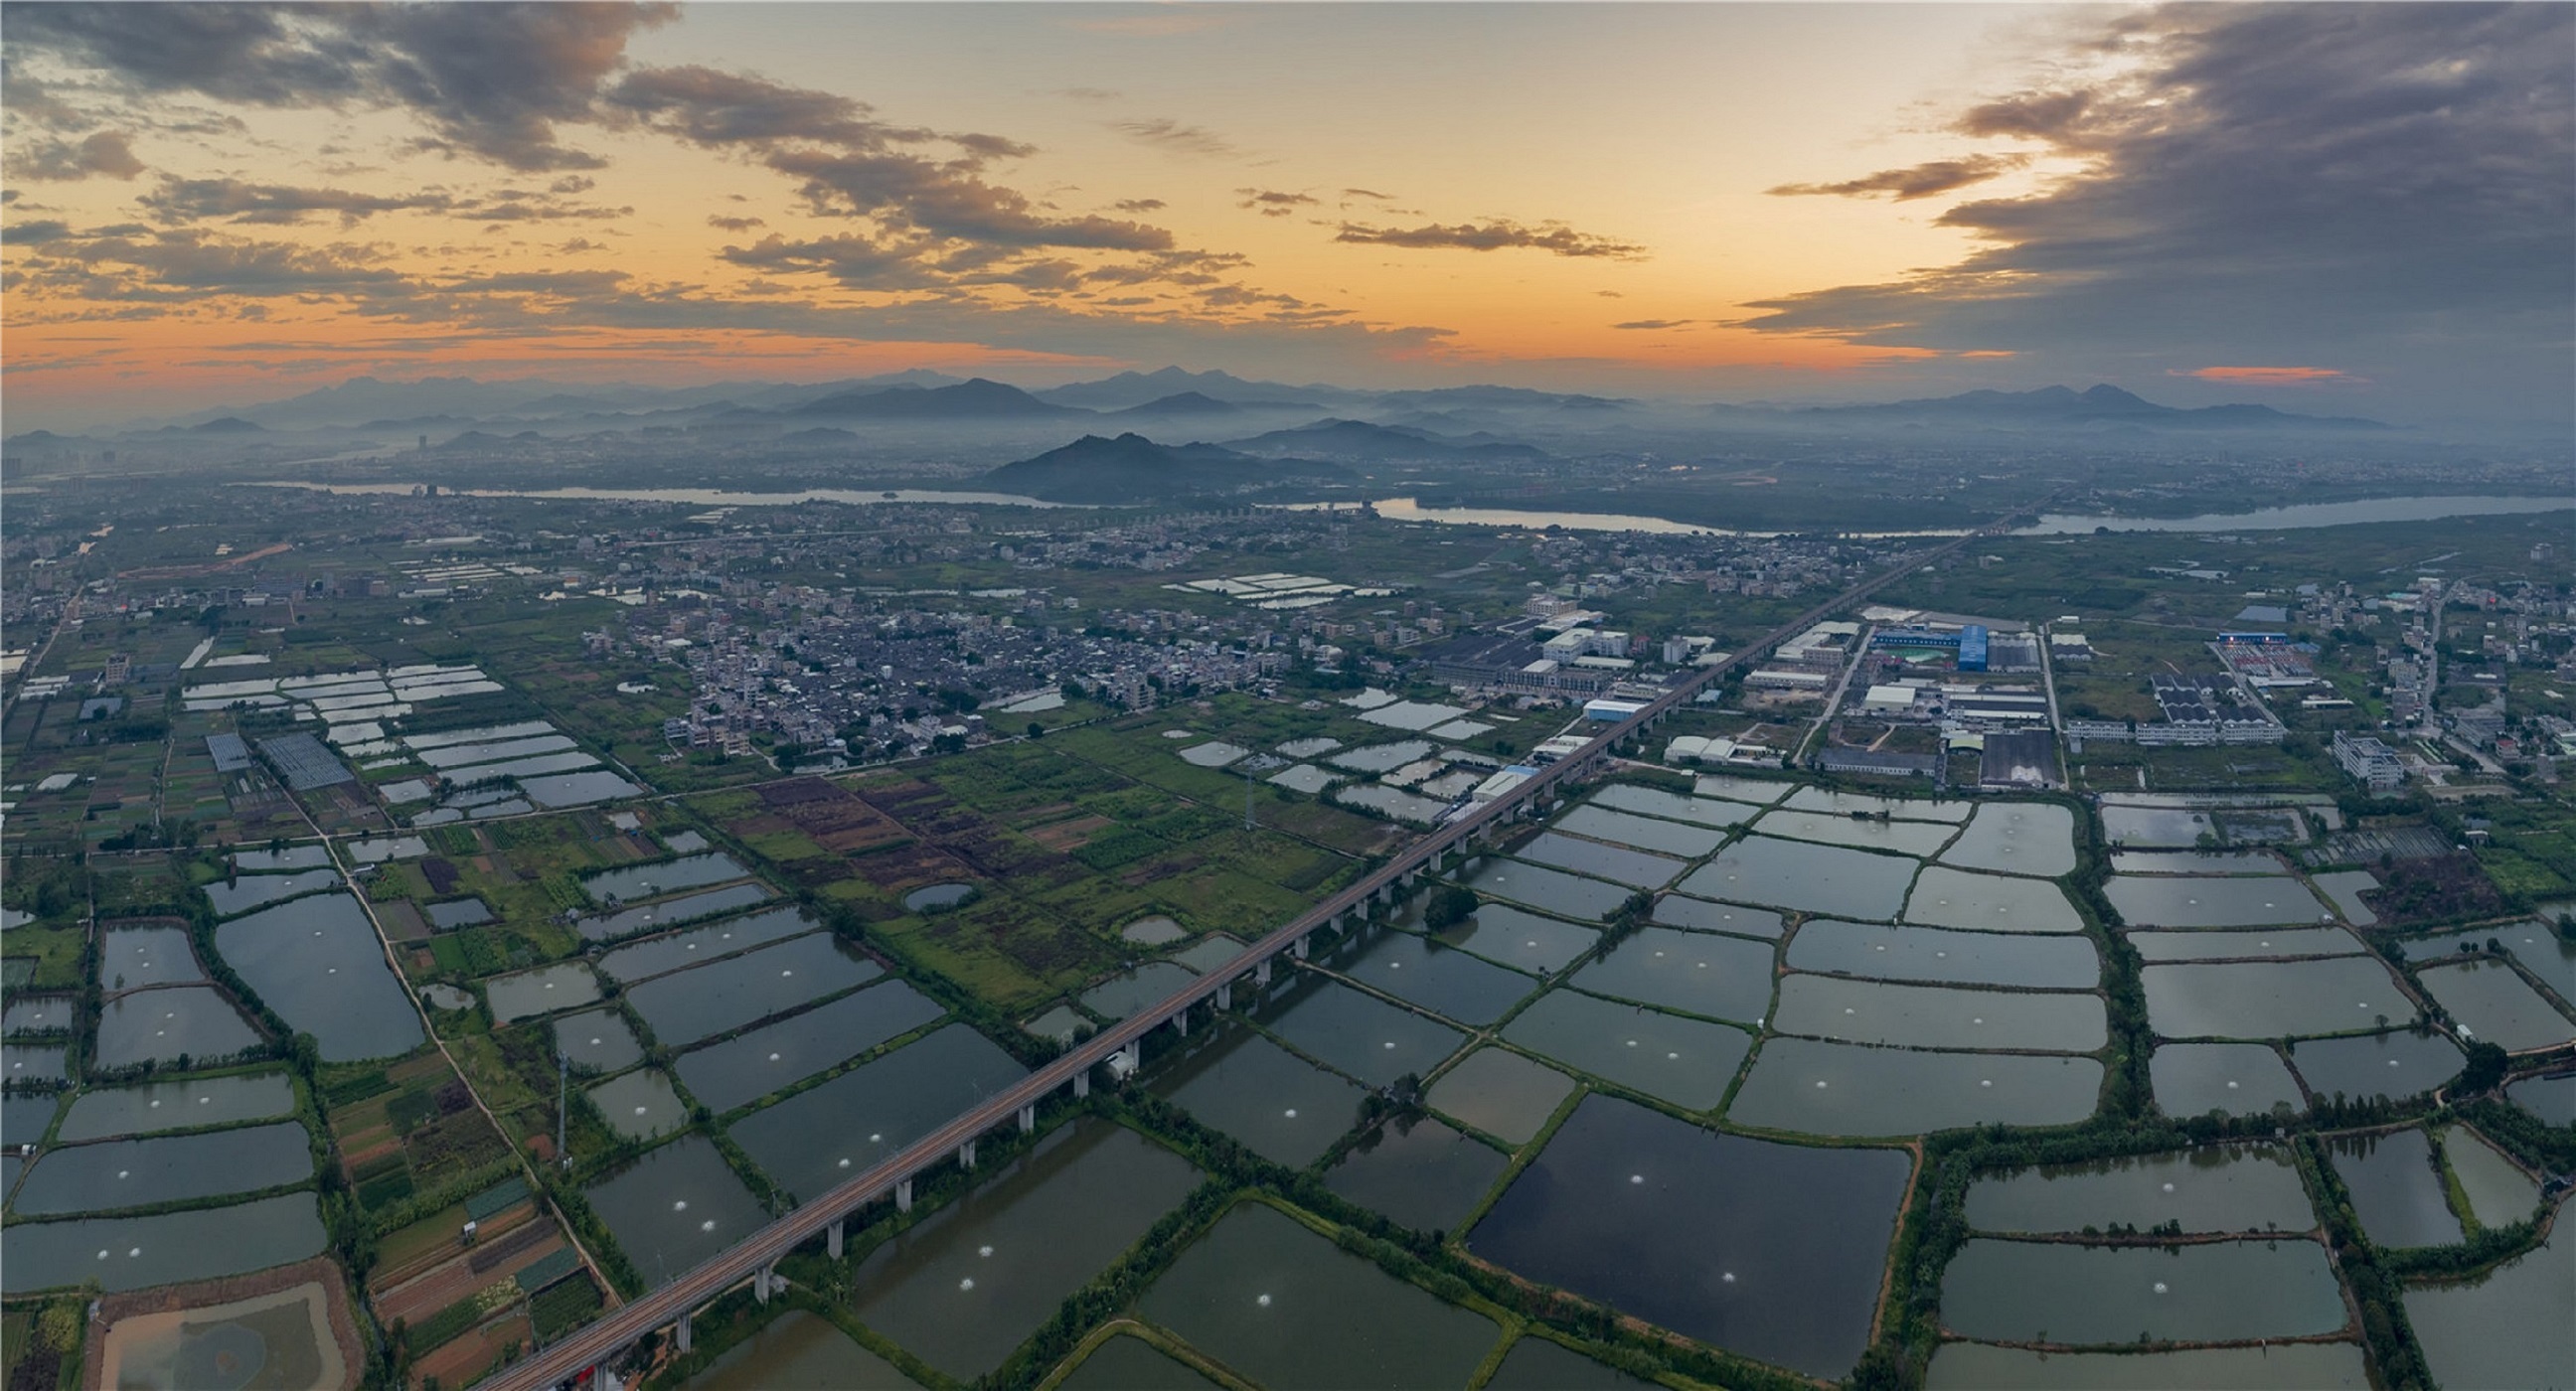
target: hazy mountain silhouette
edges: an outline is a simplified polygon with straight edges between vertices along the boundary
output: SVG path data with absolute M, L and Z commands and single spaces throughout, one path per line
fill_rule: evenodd
M 1066 446 L 994 469 L 980 480 L 990 490 L 1058 502 L 1129 503 L 1194 493 L 1231 491 L 1285 480 L 1348 481 L 1354 476 L 1339 465 L 1308 460 L 1260 458 L 1202 442 L 1168 447 L 1132 432 L 1109 438 L 1089 434 Z

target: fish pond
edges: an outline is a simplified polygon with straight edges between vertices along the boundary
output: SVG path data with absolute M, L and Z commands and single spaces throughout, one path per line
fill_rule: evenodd
M 2472 1281 L 2428 1285 L 2408 1290 L 2403 1297 L 2406 1313 L 2432 1373 L 2446 1387 L 2564 1387 L 2576 1384 L 2576 1320 L 2567 1316 L 2576 1306 L 2576 1240 L 2563 1210 L 2544 1244 Z
M 863 1323 L 950 1376 L 968 1380 L 990 1373 L 1055 1313 L 1066 1297 L 1104 1270 L 1195 1187 L 1201 1175 L 1185 1160 L 1134 1132 L 1106 1121 L 1086 1118 L 1054 1130 L 1025 1155 L 863 1257 L 852 1274 L 852 1310 Z
M 1599 929 L 1530 912 L 1504 904 L 1485 903 L 1463 921 L 1433 934 L 1436 940 L 1500 964 L 1537 975 L 1553 975 L 1597 944 Z M 1418 921 L 1418 909 L 1407 916 Z
M 573 924 L 581 937 L 590 942 L 607 942 L 728 913 L 767 901 L 770 892 L 758 883 L 746 882 L 580 919 Z
M 1689 932 L 1659 927 L 1643 927 L 1611 945 L 1600 958 L 1575 971 L 1567 983 L 1586 992 L 1735 1022 L 1754 1023 L 1770 1012 L 1774 972 L 1774 949 L 1770 944 L 1714 934 Z
M 1325 1177 L 1328 1188 L 1346 1200 L 1381 1214 L 1403 1226 L 1426 1232 L 1445 1232 L 1471 1213 L 1510 1162 L 1509 1155 L 1434 1119 L 1390 1120 L 1364 1133 Z
M 1109 1019 L 1122 1020 L 1145 1011 L 1197 979 L 1196 973 L 1174 962 L 1164 961 L 1151 963 L 1112 977 L 1084 991 L 1080 998 L 1084 1007 Z
M 2429 1091 L 2457 1075 L 2465 1059 L 2459 1047 L 2438 1033 L 2419 1034 L 2403 1029 L 2376 1034 L 2298 1042 L 2290 1055 L 2291 1064 L 2312 1096 L 2322 1099 L 2339 1094 L 2357 1102 L 2378 1095 L 2400 1100 Z
M 338 887 L 342 881 L 338 870 L 322 869 L 293 874 L 244 876 L 230 883 L 216 882 L 205 885 L 204 890 L 218 917 L 231 917 L 265 905 L 301 895 Z
M 1868 819 L 1797 809 L 1793 806 L 1767 813 L 1754 823 L 1753 830 L 1762 835 L 1920 857 L 1932 855 L 1959 834 L 1957 827 L 1935 822 Z
M 1847 1137 L 1905 1136 L 1992 1122 L 2020 1125 L 2066 1125 L 2088 1118 L 2095 1109 L 2104 1072 L 2092 1058 L 1927 1052 L 1790 1038 L 1769 1039 L 1726 1115 L 1738 1125 L 1788 1132 Z
M 1534 1138 L 1577 1084 L 1572 1078 L 1502 1047 L 1483 1047 L 1441 1075 L 1427 1097 L 1430 1106 L 1445 1115 L 1516 1146 Z
M 2145 1231 L 2176 1221 L 2184 1233 L 2305 1232 L 2317 1225 L 2297 1169 L 2287 1151 L 2277 1144 L 2205 1146 L 2188 1151 L 2061 1166 L 2045 1166 L 1978 1180 L 1969 1189 L 1964 1213 L 1971 1228 L 1993 1233 L 2070 1234 L 2119 1224 Z
M 2345 1327 L 2348 1314 L 2323 1246 L 2305 1238 L 2246 1240 L 2163 1247 L 2038 1243 L 1979 1238 L 1966 1242 L 1943 1275 L 1940 1306 L 1943 1325 L 1969 1338 L 2097 1346 L 2152 1341 L 2218 1342 L 2329 1334 Z
M 585 1189 L 585 1198 L 649 1288 L 662 1286 L 765 1226 L 770 1219 L 709 1139 L 693 1133 L 656 1149 L 625 1170 Z
M 193 952 L 187 931 L 176 927 L 147 926 L 109 928 L 101 934 L 99 981 L 107 993 L 154 985 L 199 982 L 206 978 Z
M 141 1208 L 277 1187 L 302 1181 L 314 1172 L 309 1139 L 302 1125 L 290 1122 L 180 1135 L 106 1141 L 48 1151 L 31 1167 L 10 1205 L 21 1216 L 49 1216 Z
M 2295 879 L 2268 877 L 2144 877 L 2114 874 L 2104 885 L 2104 894 L 2129 927 L 2200 928 L 2311 924 L 2331 915 L 2326 907 Z
M 2407 1129 L 2379 1135 L 2338 1136 L 2328 1141 L 2333 1167 L 2346 1189 L 2364 1232 L 2380 1247 L 2395 1248 L 2450 1245 L 2463 1239 L 2463 1228 L 2448 1202 L 2445 1180 L 2423 1130 Z
M 1912 859 L 1814 843 L 1753 836 L 1730 845 L 1680 883 L 1682 891 L 1700 897 L 1750 903 L 1847 918 L 1890 920 L 1896 917 L 1919 865 Z
M 1625 887 L 1530 864 L 1490 857 L 1469 861 L 1459 881 L 1478 891 L 1572 919 L 1598 923 L 1624 903 L 1632 891 Z
M 599 970 L 613 981 L 630 983 L 813 930 L 816 924 L 794 908 L 779 908 L 633 942 L 610 951 L 599 959 Z
M 215 947 L 253 992 L 294 1031 L 314 1034 L 323 1061 L 344 1062 L 406 1054 L 425 1040 L 420 1019 L 386 961 L 381 942 L 361 906 L 347 894 L 308 896 L 223 923 L 216 930 Z
M 1512 1020 L 1502 1035 L 1514 1044 L 1582 1071 L 1695 1112 L 1714 1107 L 1723 1097 L 1754 1040 L 1743 1030 L 1557 989 L 1541 997 Z
M 130 992 L 108 1001 L 101 1010 L 93 1061 L 98 1068 L 117 1069 L 149 1062 L 168 1063 L 184 1057 L 209 1063 L 261 1045 L 262 1036 L 221 991 L 210 985 L 189 985 Z
M 2414 1020 L 2418 1013 L 2386 966 L 2375 958 L 2368 956 L 2303 960 L 2148 965 L 2140 973 L 2150 1023 L 2161 1037 L 2173 1038 L 2253 1039 L 2326 1035 L 2373 1029 Z
M 486 997 L 496 1022 L 506 1023 L 591 1003 L 600 998 L 600 983 L 588 966 L 578 962 L 566 962 L 509 975 L 499 976 L 483 981 Z
M 328 1240 L 313 1193 L 297 1192 L 224 1207 L 183 1210 L 138 1217 L 90 1218 L 10 1226 L 8 1260 L 0 1270 L 0 1288 L 15 1293 L 95 1281 L 108 1293 L 242 1274 L 300 1260 L 323 1251 Z
M 2456 1125 L 2442 1129 L 2440 1138 L 2446 1162 L 2467 1201 L 2472 1216 L 2483 1227 L 2504 1227 L 2531 1217 L 2540 1200 L 2540 1187 L 2511 1161 L 2467 1127 Z
M 632 865 L 584 876 L 580 882 L 593 901 L 604 905 L 641 900 L 746 877 L 749 872 L 727 854 L 717 852 L 684 857 L 658 864 Z
M 1337 948 L 1327 960 L 1332 967 L 1354 980 L 1463 1024 L 1486 1025 L 1498 1020 L 1514 1005 L 1541 986 L 1539 979 L 1496 965 L 1438 940 L 1387 929 Z
M 728 1133 L 774 1181 L 802 1200 L 810 1200 L 894 1154 L 997 1091 L 1018 1082 L 1027 1071 L 994 1043 L 963 1024 L 952 1024 L 732 1123 Z
M 2032 933 L 2076 933 L 2082 930 L 2082 921 L 2071 902 L 2054 883 L 1958 870 L 1937 865 L 1926 868 L 1915 884 L 1903 910 L 1906 923 L 1997 932 Z
M 1385 1085 L 1405 1075 L 1425 1076 L 1463 1044 L 1465 1036 L 1450 1026 L 1380 1000 L 1314 972 L 1300 972 L 1254 1009 L 1253 1018 L 1290 1047 L 1366 1084 Z
M 267 1119 L 293 1114 L 294 1092 L 286 1074 L 273 1072 L 148 1083 L 138 1086 L 87 1091 L 76 1098 L 58 1129 L 58 1144 Z
M 672 1132 L 687 1124 L 688 1112 L 666 1074 L 650 1067 L 624 1073 L 587 1089 L 587 1096 L 606 1124 L 622 1138 L 635 1141 L 649 1140 Z
M 1355 1124 L 1364 1091 L 1343 1078 L 1305 1062 L 1265 1036 L 1244 1027 L 1221 1028 L 1169 1062 L 1151 1084 L 1156 1093 L 1265 1158 L 1288 1167 L 1301 1167 L 1314 1161 Z
M 737 1108 L 941 1018 L 944 1009 L 905 982 L 888 980 L 720 1043 L 682 1054 L 676 1062 L 677 1074 L 698 1101 L 719 1114 Z
M 2369 1391 L 2372 1385 L 2361 1348 L 2356 1343 L 2289 1343 L 2266 1346 L 2112 1353 L 2045 1352 L 1952 1341 L 1935 1350 L 1926 1381 L 1927 1391 L 2169 1391 L 2185 1387 L 2214 1391 Z
M 2076 867 L 2073 814 L 2068 808 L 2046 803 L 1990 803 L 1979 807 L 1960 836 L 1938 855 L 1941 863 L 1962 868 L 2052 878 L 2072 872 Z
M 2509 966 L 2500 961 L 2488 960 L 2426 968 L 2417 973 L 2424 990 L 2470 1034 L 2515 1053 L 2550 1048 L 2576 1039 L 2576 1026 Z
M 2156 1046 L 2150 1062 L 2151 1086 L 2158 1106 L 2169 1116 L 2179 1118 L 2203 1115 L 2215 1109 L 2229 1115 L 2272 1114 L 2279 1105 L 2294 1113 L 2306 1109 L 2307 1102 L 2287 1065 L 2271 1046 L 2251 1043 L 2169 1043 Z
M 717 1357 L 711 1364 L 682 1384 L 683 1391 L 917 1391 L 917 1386 L 889 1363 L 858 1344 L 827 1319 L 801 1309 L 787 1311 Z
M 2340 927 L 2326 926 L 2245 930 L 2131 931 L 2124 936 L 2146 962 L 2204 961 L 2360 955 L 2368 950 L 2356 936 Z
M 1911 1174 L 1911 1159 L 1901 1151 L 1860 1148 L 1813 1149 L 1709 1131 L 1632 1103 L 1598 1095 L 1586 1098 L 1477 1224 L 1467 1242 L 1475 1254 L 1544 1284 L 1557 1285 L 1735 1353 L 1828 1380 L 1847 1375 L 1868 1343 L 1885 1260 Z
M 1605 814 L 1627 813 L 1712 828 L 1733 827 L 1756 814 L 1756 809 L 1737 802 L 1687 796 L 1657 789 L 1613 783 L 1592 794 L 1583 808 Z M 1641 841 L 1630 842 L 1649 849 L 1666 848 Z M 1707 852 L 1674 848 L 1673 853 L 1696 854 Z M 1569 817 L 1563 828 L 1570 830 L 1580 830 Z M 1615 840 L 1626 836 L 1608 836 Z
M 675 1047 L 736 1028 L 879 977 L 884 969 L 830 933 L 814 933 L 647 981 L 628 990 L 626 1000 L 662 1044 Z
M 1788 946 L 1787 963 L 1794 970 L 1868 978 L 1939 984 L 1993 984 L 2036 988 L 2090 990 L 2100 981 L 2099 954 L 2091 941 L 2081 936 L 2022 936 L 1883 925 L 1819 919 L 1802 924 Z
M 586 1011 L 552 1021 L 559 1053 L 576 1068 L 602 1073 L 618 1071 L 642 1059 L 643 1046 L 622 1013 L 613 1008 Z
M 1552 831 L 1544 831 L 1512 851 L 1517 858 L 1564 869 L 1640 889 L 1657 889 L 1673 880 L 1686 866 L 1682 860 Z
M 1786 919 L 1778 912 L 1712 902 L 1671 892 L 1657 899 L 1650 916 L 1654 923 L 1696 931 L 1717 932 L 1773 940 L 1779 939 L 1786 932 Z
M 1771 1026 L 1782 1033 L 1912 1048 L 1981 1049 L 2078 1053 L 2099 1049 L 2108 1039 L 2106 1008 L 2098 996 L 2069 992 L 1995 991 L 1956 987 L 1853 980 L 1839 977 L 1793 974 L 1781 981 L 1780 1001 Z

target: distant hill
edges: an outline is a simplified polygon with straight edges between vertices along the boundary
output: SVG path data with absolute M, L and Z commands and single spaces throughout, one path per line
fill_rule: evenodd
M 1194 391 L 1189 391 L 1155 399 L 1143 404 L 1109 412 L 1114 418 L 1151 418 L 1194 417 L 1243 414 L 1246 408 Z
M 979 481 L 990 490 L 1056 502 L 1124 504 L 1198 493 L 1227 492 L 1288 480 L 1349 481 L 1354 475 L 1338 465 L 1307 460 L 1258 458 L 1210 444 L 1162 445 L 1132 431 L 1111 439 L 1089 434 L 1066 446 L 994 469 Z
M 262 426 L 236 417 L 226 416 L 191 427 L 190 433 L 201 434 L 219 434 L 264 433 Z
M 2234 404 L 2200 408 L 2178 408 L 2156 404 L 2118 387 L 2100 384 L 2080 392 L 2061 385 L 2020 392 L 1981 390 L 1945 397 L 1866 405 L 1805 408 L 1791 414 L 1809 420 L 1883 423 L 1924 422 L 2018 427 L 2133 427 L 2192 430 L 2284 430 L 2379 431 L 2393 427 L 2367 419 L 2296 415 L 2260 405 Z
M 1497 440 L 1452 440 L 1417 429 L 1379 425 L 1357 420 L 1328 419 L 1305 426 L 1273 431 L 1245 439 L 1228 442 L 1227 447 L 1255 454 L 1293 454 L 1368 462 L 1419 461 L 1455 462 L 1544 460 L 1549 455 L 1529 445 Z
M 955 385 L 927 388 L 910 386 L 846 391 L 792 408 L 790 415 L 856 419 L 948 420 L 955 421 L 1042 417 L 1089 413 L 1042 401 L 1015 387 L 983 378 L 973 378 Z
M 1609 412 L 1637 406 L 1633 400 L 1483 385 L 1377 393 L 1377 400 L 1387 407 L 1435 410 L 1469 407 L 1489 409 Z
M 1189 372 L 1175 366 L 1146 373 L 1128 371 L 1100 380 L 1070 384 L 1036 393 L 1040 398 L 1056 404 L 1100 411 L 1123 411 L 1179 394 L 1196 394 L 1232 405 L 1251 407 L 1270 405 L 1287 408 L 1311 402 L 1320 396 L 1347 397 L 1354 393 L 1319 387 L 1294 387 L 1279 383 L 1246 380 L 1219 370 Z

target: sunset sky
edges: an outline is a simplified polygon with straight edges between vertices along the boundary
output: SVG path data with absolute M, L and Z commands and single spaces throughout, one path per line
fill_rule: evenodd
M 2175 405 L 2237 400 L 2406 421 L 2564 417 L 2576 302 L 2576 10 L 2568 6 L 1334 5 L 98 6 L 9 3 L 0 13 L 5 86 L 6 428 L 63 428 L 294 394 L 363 373 L 665 382 L 846 377 L 923 366 L 1040 384 L 1164 364 L 1357 385 L 1507 384 L 1710 400 L 1869 399 L 2108 380 Z

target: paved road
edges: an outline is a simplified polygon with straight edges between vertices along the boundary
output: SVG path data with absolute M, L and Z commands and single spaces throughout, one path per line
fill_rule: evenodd
M 559 1384 L 606 1360 L 651 1331 L 671 1325 L 904 1181 L 949 1159 L 965 1143 L 1014 1122 L 1020 1110 L 1037 1104 L 1188 1009 L 1325 927 L 1477 836 L 1545 803 L 1560 784 L 1586 773 L 1616 740 L 1693 701 L 1701 690 L 1762 659 L 1777 644 L 1927 562 L 2009 526 L 2027 507 L 1836 595 L 1777 628 L 1727 662 L 1701 669 L 1648 704 L 1637 716 L 1606 729 L 1577 753 L 1561 760 L 1471 814 L 1434 831 L 1365 879 L 1249 946 L 1240 955 L 1122 1023 L 1111 1026 L 877 1165 L 786 1215 L 728 1250 L 496 1375 L 487 1385 L 499 1391 L 530 1391 Z

